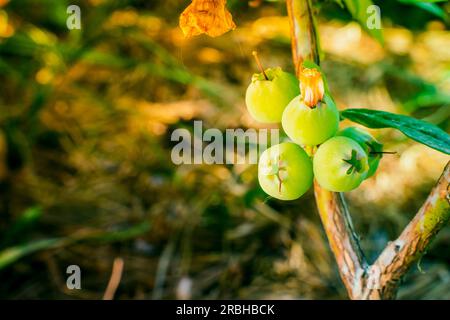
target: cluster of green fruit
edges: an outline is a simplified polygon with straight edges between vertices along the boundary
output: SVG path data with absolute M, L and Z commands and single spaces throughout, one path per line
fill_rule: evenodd
M 285 142 L 271 147 L 264 151 L 259 160 L 258 177 L 262 189 L 271 196 L 283 200 L 293 200 L 299 198 L 312 186 L 314 176 L 321 187 L 334 192 L 345 192 L 355 189 L 366 179 L 372 176 L 375 172 L 382 154 L 382 146 L 373 136 L 359 128 L 351 127 L 339 131 L 339 113 L 318 68 L 312 63 L 302 69 L 299 80 L 293 75 L 278 68 L 263 70 L 255 54 L 261 73 L 253 75 L 251 83 L 246 92 L 246 103 L 249 112 L 255 120 L 265 123 L 281 123 L 284 130 L 292 142 Z M 309 156 L 303 147 L 310 151 Z

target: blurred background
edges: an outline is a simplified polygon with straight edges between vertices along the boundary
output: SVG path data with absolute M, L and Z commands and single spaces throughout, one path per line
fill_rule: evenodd
M 186 40 L 178 26 L 179 15 L 188 4 L 189 0 L 86 0 L 82 1 L 50 0 L 0 0 L 0 299 L 100 299 L 106 291 L 114 260 L 123 262 L 123 270 L 115 299 L 205 299 L 228 298 L 255 299 L 347 299 L 316 210 L 312 190 L 297 201 L 283 202 L 268 198 L 258 187 L 255 165 L 173 165 L 170 158 L 172 131 L 177 128 L 193 129 L 193 120 L 203 120 L 206 128 L 262 128 L 246 111 L 244 95 L 252 74 L 257 71 L 251 52 L 257 49 L 265 67 L 279 66 L 293 72 L 288 23 L 284 1 L 227 1 L 238 29 L 217 38 L 201 36 Z M 323 56 L 323 67 L 339 108 L 364 107 L 406 114 L 432 122 L 448 132 L 450 128 L 450 37 L 447 1 L 424 5 L 415 1 L 375 1 L 381 8 L 385 46 L 369 35 L 337 1 L 315 1 Z M 373 261 L 389 240 L 395 239 L 421 205 L 450 157 L 411 141 L 395 130 L 372 130 L 375 136 L 397 155 L 385 155 L 375 176 L 347 195 L 354 222 L 369 260 Z M 450 227 L 442 230 L 425 256 L 407 275 L 399 293 L 400 299 L 450 299 Z M 80 5 L 82 30 L 67 30 L 67 8 L 71 4 Z M 80 265 L 82 290 L 68 290 L 66 284 L 68 265 Z

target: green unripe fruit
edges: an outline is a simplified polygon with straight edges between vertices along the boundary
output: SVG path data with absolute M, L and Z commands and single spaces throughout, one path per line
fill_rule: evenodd
M 360 145 L 355 141 L 347 137 L 339 136 L 328 140 L 319 147 L 314 156 L 313 165 L 314 175 L 320 186 L 327 190 L 337 192 L 344 192 L 352 190 L 358 187 L 365 178 L 369 169 L 368 162 L 368 156 Z
M 378 167 L 381 157 L 382 159 L 383 145 L 376 140 L 373 136 L 364 130 L 356 127 L 348 127 L 335 134 L 338 136 L 344 136 L 352 139 L 358 143 L 364 150 L 368 156 L 368 161 L 369 169 L 366 176 L 366 179 L 374 175 Z
M 281 120 L 283 112 L 286 107 L 291 100 L 300 93 L 299 84 L 297 78 L 293 75 L 284 71 L 279 67 L 275 68 L 270 68 L 265 70 L 265 73 L 253 74 L 252 81 L 247 90 L 245 99 L 246 101 L 247 108 L 250 114 L 256 121 L 264 123 L 279 123 Z
M 298 198 L 304 194 L 311 186 L 313 181 L 313 174 L 312 161 L 303 149 L 299 145 L 289 142 L 285 142 L 269 148 L 263 152 L 260 158 L 258 166 L 258 179 L 262 188 L 268 195 L 281 200 L 293 200 Z
M 325 95 L 325 102 L 320 102 L 313 108 L 307 106 L 301 98 L 300 96 L 296 96 L 289 104 L 284 111 L 282 119 L 282 127 L 291 140 L 301 145 L 312 146 L 318 145 L 335 135 L 338 129 L 339 121 L 339 113 L 333 102 Z

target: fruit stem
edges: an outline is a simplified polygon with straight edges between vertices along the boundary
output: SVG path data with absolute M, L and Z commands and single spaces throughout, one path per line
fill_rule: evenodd
M 305 145 L 304 148 L 305 152 L 307 153 L 309 157 L 312 157 L 313 155 L 313 146 L 311 146 Z
M 263 67 L 258 56 L 258 55 L 257 51 L 253 51 L 252 54 L 254 57 L 258 66 L 258 67 L 264 76 L 265 78 L 265 80 L 269 80 L 269 79 L 266 73 L 265 72 Z

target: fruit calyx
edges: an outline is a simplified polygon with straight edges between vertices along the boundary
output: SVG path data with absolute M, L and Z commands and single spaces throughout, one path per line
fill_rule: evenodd
M 257 73 L 253 74 L 252 78 L 252 82 L 261 81 L 272 81 L 282 73 L 282 69 L 280 67 L 277 67 L 273 68 L 268 68 L 264 70 L 264 74 L 262 73 Z
M 352 149 L 350 159 L 343 159 L 343 161 L 350 165 L 350 166 L 346 172 L 349 175 L 354 173 L 355 172 L 360 173 L 367 169 L 368 168 L 365 168 L 363 160 L 360 158 L 358 158 L 358 154 L 356 150 Z
M 282 162 L 280 157 L 277 158 L 279 159 L 270 160 L 266 167 L 265 166 L 263 174 L 267 176 L 272 175 L 274 175 L 277 180 L 278 180 L 279 184 L 278 188 L 278 192 L 281 192 L 281 188 L 283 180 L 280 174 L 281 172 L 286 170 L 285 164 Z
M 311 108 L 315 108 L 319 102 L 323 100 L 324 94 L 325 92 L 324 87 L 324 83 L 320 71 L 314 68 L 303 68 L 300 73 L 300 86 L 301 98 L 305 105 Z

